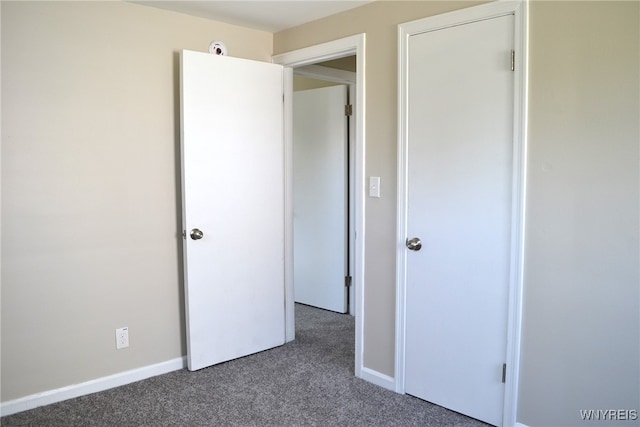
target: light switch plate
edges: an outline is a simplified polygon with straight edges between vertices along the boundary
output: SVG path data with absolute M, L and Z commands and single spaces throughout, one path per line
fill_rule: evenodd
M 369 197 L 375 198 L 379 198 L 380 196 L 380 177 L 371 176 L 370 178 L 369 176 Z

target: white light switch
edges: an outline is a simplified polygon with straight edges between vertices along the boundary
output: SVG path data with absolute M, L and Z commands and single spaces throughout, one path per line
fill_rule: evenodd
M 378 198 L 380 197 L 380 177 L 371 176 L 370 178 L 369 176 L 369 197 Z

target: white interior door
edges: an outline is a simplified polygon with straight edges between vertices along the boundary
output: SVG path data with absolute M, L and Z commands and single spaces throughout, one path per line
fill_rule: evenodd
M 347 87 L 343 85 L 294 92 L 293 98 L 293 182 L 294 228 L 294 279 L 295 301 L 306 304 L 342 313 L 347 312 L 347 290 L 345 282 L 348 266 L 347 236 L 348 224 L 348 129 L 345 108 L 347 101 Z
M 407 250 L 405 363 L 405 389 L 407 393 L 495 425 L 502 425 L 504 390 L 502 374 L 506 353 L 508 294 L 510 276 L 513 126 L 513 75 L 510 62 L 514 36 L 514 23 L 511 15 L 414 35 L 409 38 L 408 75 L 408 193 L 407 223 L 408 238 L 418 237 L 422 242 L 421 250 Z
M 183 50 L 181 60 L 182 166 L 183 180 L 183 219 L 186 232 L 184 246 L 188 360 L 189 370 L 195 370 L 283 344 L 285 339 L 284 310 L 284 212 L 283 69 L 280 65 Z

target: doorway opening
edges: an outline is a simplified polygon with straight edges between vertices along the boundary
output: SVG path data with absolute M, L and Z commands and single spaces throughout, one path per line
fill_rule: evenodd
M 353 170 L 354 125 L 351 120 L 356 87 L 356 56 L 345 57 L 293 69 L 293 211 L 294 293 L 296 302 L 340 313 L 355 314 L 355 303 L 354 288 L 351 284 L 354 254 L 352 214 Z
M 348 241 L 352 255 L 350 263 L 351 286 L 353 290 L 350 304 L 354 308 L 350 311 L 355 317 L 355 375 L 362 378 L 362 348 L 363 326 L 362 321 L 364 313 L 363 299 L 364 247 L 364 149 L 365 145 L 364 124 L 364 83 L 365 71 L 364 60 L 365 34 L 361 34 L 273 56 L 273 62 L 285 66 L 285 118 L 293 118 L 293 111 L 294 73 L 303 74 L 316 73 L 318 64 L 349 57 L 355 57 L 355 92 L 351 100 L 353 110 L 350 120 L 352 136 L 349 152 L 350 174 L 352 185 L 348 195 L 349 215 Z M 294 222 L 293 175 L 293 122 L 285 122 L 285 209 L 286 213 L 285 228 L 285 295 L 286 341 L 295 339 L 295 313 L 294 268 L 293 260 L 294 248 L 293 226 Z M 333 67 L 320 67 L 330 69 Z

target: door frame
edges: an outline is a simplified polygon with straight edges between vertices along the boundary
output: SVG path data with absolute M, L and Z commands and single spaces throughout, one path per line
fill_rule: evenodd
M 293 278 L 293 206 L 292 119 L 293 79 L 293 68 L 301 67 L 356 54 L 356 92 L 354 109 L 355 129 L 353 173 L 356 191 L 352 193 L 354 208 L 352 212 L 353 226 L 350 235 L 354 242 L 354 268 L 352 272 L 352 286 L 355 286 L 355 375 L 361 378 L 363 365 L 363 339 L 364 293 L 364 243 L 365 239 L 364 192 L 365 121 L 365 34 L 362 33 L 328 42 L 272 56 L 272 62 L 284 66 L 284 92 L 285 198 L 285 330 L 286 342 L 295 339 L 295 309 Z
M 524 255 L 526 186 L 527 108 L 528 4 L 526 0 L 489 3 L 398 25 L 398 192 L 396 248 L 396 303 L 395 388 L 396 392 L 405 394 L 406 272 L 407 265 L 405 241 L 407 237 L 408 171 L 408 75 L 409 37 L 417 34 L 507 15 L 514 15 L 515 22 L 514 41 L 515 57 L 513 114 L 513 148 L 511 245 L 508 311 L 507 316 L 507 346 L 505 360 L 507 364 L 503 412 L 503 425 L 512 426 L 516 423 L 519 373 L 522 309 Z

